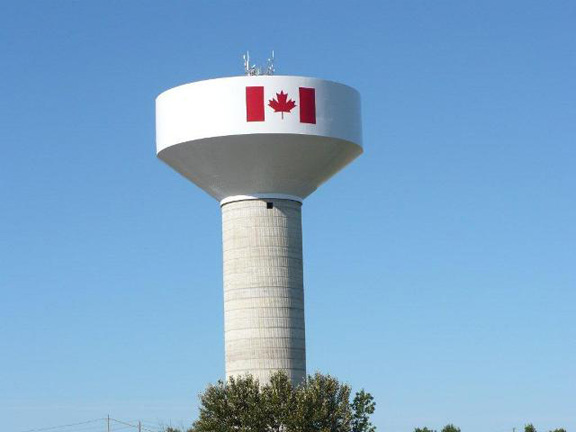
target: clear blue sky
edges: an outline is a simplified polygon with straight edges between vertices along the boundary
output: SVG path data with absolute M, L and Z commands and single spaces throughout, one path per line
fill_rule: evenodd
M 3 431 L 11 432 L 103 417 L 189 423 L 196 415 L 196 394 L 223 375 L 223 330 L 220 215 L 218 203 L 155 159 L 154 99 L 162 90 L 187 82 L 242 73 L 241 54 L 248 49 L 261 61 L 275 48 L 278 73 L 323 77 L 356 86 L 363 98 L 365 154 L 306 201 L 304 209 L 305 273 L 309 370 L 327 372 L 373 393 L 379 405 L 374 420 L 382 432 L 408 432 L 420 425 L 438 428 L 451 421 L 467 432 L 506 432 L 532 421 L 541 432 L 560 426 L 576 431 L 576 2 L 564 0 L 313 1 L 3 0 L 0 4 L 0 319 L 0 415 Z

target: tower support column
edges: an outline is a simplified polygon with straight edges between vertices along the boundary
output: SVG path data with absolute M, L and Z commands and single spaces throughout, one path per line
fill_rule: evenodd
M 272 198 L 260 198 L 226 203 L 222 205 L 223 233 L 224 304 L 225 326 L 226 377 L 250 374 L 265 384 L 273 372 L 281 370 L 286 372 L 293 384 L 300 384 L 306 376 L 304 301 L 303 280 L 301 202 L 291 200 Z

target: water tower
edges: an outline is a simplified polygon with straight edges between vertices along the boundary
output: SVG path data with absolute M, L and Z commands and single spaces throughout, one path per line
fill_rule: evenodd
M 159 95 L 156 102 L 157 156 L 217 200 L 222 212 L 226 377 L 249 373 L 265 383 L 273 371 L 284 370 L 295 384 L 301 382 L 306 375 L 301 209 L 303 200 L 330 178 L 362 153 L 360 94 L 349 86 L 316 78 L 260 75 L 214 79 L 192 83 L 173 88 Z

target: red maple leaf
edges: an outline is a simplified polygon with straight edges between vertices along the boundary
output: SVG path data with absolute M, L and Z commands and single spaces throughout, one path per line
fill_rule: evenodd
M 288 95 L 282 91 L 280 93 L 276 93 L 276 99 L 269 100 L 269 106 L 274 109 L 275 112 L 281 112 L 282 118 L 285 112 L 289 113 L 296 105 L 294 101 L 290 99 L 290 100 L 287 99 Z

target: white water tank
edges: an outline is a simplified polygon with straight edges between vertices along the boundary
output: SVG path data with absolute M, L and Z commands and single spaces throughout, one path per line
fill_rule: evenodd
M 359 93 L 349 86 L 321 79 L 292 76 L 244 76 L 201 81 L 173 88 L 162 93 L 156 100 L 157 152 L 158 157 L 220 202 L 223 214 L 223 235 L 226 368 L 227 377 L 249 373 L 264 381 L 276 370 L 284 370 L 296 384 L 306 376 L 301 217 L 301 202 L 322 184 L 362 153 L 362 131 Z

